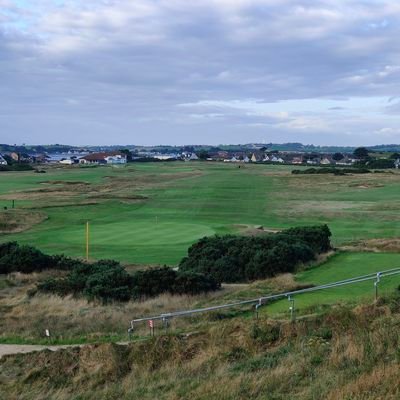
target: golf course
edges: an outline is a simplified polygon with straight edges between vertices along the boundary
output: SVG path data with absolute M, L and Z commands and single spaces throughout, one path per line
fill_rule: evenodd
M 14 240 L 35 246 L 48 253 L 62 253 L 76 257 L 85 257 L 85 223 L 90 222 L 90 259 L 116 259 L 127 264 L 150 265 L 175 265 L 186 253 L 189 246 L 203 236 L 231 233 L 252 234 L 295 226 L 325 223 L 332 229 L 334 246 L 354 245 L 363 241 L 394 238 L 400 235 L 400 201 L 398 197 L 400 174 L 393 172 L 338 176 L 330 175 L 292 175 L 292 166 L 258 165 L 238 165 L 205 162 L 133 163 L 123 167 L 47 167 L 46 173 L 20 172 L 0 174 L 0 238 L 2 242 Z

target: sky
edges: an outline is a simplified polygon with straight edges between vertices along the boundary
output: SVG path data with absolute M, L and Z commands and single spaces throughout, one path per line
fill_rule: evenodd
M 400 2 L 392 0 L 195 0 L 0 0 L 0 143 L 35 144 L 124 144 L 155 145 L 301 142 L 307 144 L 358 146 L 400 142 Z

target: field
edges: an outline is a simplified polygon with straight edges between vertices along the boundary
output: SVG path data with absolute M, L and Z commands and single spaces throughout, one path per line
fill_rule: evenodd
M 32 172 L 0 173 L 0 241 L 16 240 L 36 246 L 48 253 L 62 253 L 77 257 L 84 257 L 84 224 L 89 220 L 91 229 L 91 259 L 112 258 L 128 264 L 162 264 L 175 265 L 184 256 L 190 244 L 205 235 L 232 233 L 252 234 L 259 231 L 255 227 L 262 226 L 269 231 L 299 225 L 327 223 L 333 232 L 333 243 L 337 246 L 352 245 L 373 239 L 395 238 L 400 235 L 400 201 L 398 197 L 400 174 L 396 172 L 341 176 L 309 175 L 293 175 L 289 166 L 246 165 L 241 167 L 219 163 L 188 162 L 135 164 L 124 167 L 62 168 L 49 167 L 46 174 L 36 174 Z M 10 209 L 12 199 L 16 202 L 16 210 Z

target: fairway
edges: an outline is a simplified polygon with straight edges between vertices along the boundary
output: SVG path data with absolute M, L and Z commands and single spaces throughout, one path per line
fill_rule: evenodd
M 336 254 L 332 257 L 320 268 L 313 268 L 309 270 L 301 272 L 296 275 L 296 281 L 299 283 L 318 285 L 344 280 L 350 278 L 369 274 L 400 267 L 400 254 L 394 253 L 350 253 L 344 252 Z M 329 289 L 307 294 L 302 294 L 294 296 L 295 302 L 295 308 L 299 314 L 316 310 L 321 309 L 325 306 L 340 303 L 351 303 L 356 304 L 362 301 L 373 301 L 375 293 L 374 281 L 365 281 L 367 282 L 358 283 L 333 289 Z M 378 288 L 380 294 L 389 293 L 400 286 L 400 275 L 394 275 L 394 276 L 382 278 Z M 274 303 L 265 307 L 262 312 L 270 313 L 275 315 L 284 314 L 288 315 L 290 303 L 285 299 Z
M 338 176 L 312 175 L 291 175 L 292 166 L 256 165 L 236 165 L 210 162 L 133 163 L 123 167 L 47 167 L 47 174 L 36 174 L 32 172 L 0 173 L 0 205 L 2 214 L 14 212 L 3 208 L 15 200 L 18 211 L 26 214 L 27 218 L 38 212 L 47 218 L 32 217 L 32 221 L 42 221 L 21 232 L 15 233 L 2 230 L 0 241 L 14 240 L 36 246 L 49 253 L 64 253 L 71 256 L 83 257 L 85 253 L 84 232 L 86 220 L 90 222 L 90 255 L 91 259 L 112 258 L 126 263 L 175 265 L 185 255 L 189 246 L 203 236 L 218 234 L 254 232 L 254 227 L 261 225 L 268 229 L 279 229 L 294 226 L 327 223 L 332 231 L 334 245 L 348 244 L 360 239 L 400 237 L 400 202 L 398 198 L 400 175 L 397 171 L 392 173 Z

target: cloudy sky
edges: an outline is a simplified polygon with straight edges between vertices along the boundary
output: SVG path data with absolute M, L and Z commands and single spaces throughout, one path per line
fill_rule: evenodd
M 0 0 L 0 143 L 139 144 L 206 144 L 262 142 L 298 142 L 319 144 L 362 145 L 400 142 L 400 2 L 392 0 L 192 0 Z

